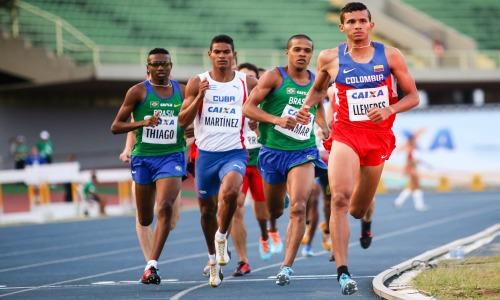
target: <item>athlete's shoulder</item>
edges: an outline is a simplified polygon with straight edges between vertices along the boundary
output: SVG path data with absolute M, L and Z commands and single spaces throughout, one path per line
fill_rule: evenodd
M 336 46 L 336 48 L 331 48 L 320 51 L 319 56 L 319 58 L 324 60 L 327 61 L 336 59 L 339 55 L 339 50 Z
M 142 101 L 142 99 L 146 93 L 147 88 L 146 90 L 145 80 L 134 85 L 128 89 L 127 94 L 135 98 L 140 98 Z
M 282 77 L 278 67 L 275 67 L 265 72 L 259 79 L 259 83 L 265 83 L 266 86 L 275 87 L 279 86 L 281 83 Z
M 402 53 L 398 48 L 386 45 L 385 46 L 385 53 L 388 63 L 391 67 L 391 68 L 400 66 L 401 65 L 406 65 L 405 59 L 403 54 Z

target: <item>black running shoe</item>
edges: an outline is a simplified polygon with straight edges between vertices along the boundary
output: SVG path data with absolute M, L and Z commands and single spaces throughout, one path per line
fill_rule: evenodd
M 366 249 L 370 247 L 372 240 L 372 235 L 371 231 L 366 231 L 368 232 L 362 232 L 360 239 L 360 244 L 363 249 Z

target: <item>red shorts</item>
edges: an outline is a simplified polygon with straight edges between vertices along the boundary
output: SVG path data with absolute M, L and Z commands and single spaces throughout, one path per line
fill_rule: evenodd
M 241 190 L 245 195 L 250 188 L 251 195 L 255 202 L 265 202 L 263 187 L 263 181 L 261 176 L 258 170 L 257 166 L 247 166 L 245 175 L 243 179 L 242 190 Z
M 395 147 L 395 137 L 391 130 L 377 131 L 347 126 L 338 125 L 333 132 L 333 140 L 343 143 L 353 149 L 359 156 L 361 166 L 377 166 L 381 164 L 386 160 L 388 160 Z

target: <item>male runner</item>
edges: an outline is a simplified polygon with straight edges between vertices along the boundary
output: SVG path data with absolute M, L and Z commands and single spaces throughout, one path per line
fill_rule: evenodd
M 391 130 L 396 113 L 406 111 L 418 105 L 419 99 L 414 81 L 409 72 L 402 54 L 396 49 L 370 40 L 370 33 L 374 26 L 370 12 L 364 4 L 357 2 L 345 4 L 341 11 L 339 29 L 346 35 L 347 41 L 336 48 L 321 51 L 317 62 L 318 76 L 309 92 L 302 108 L 297 115 L 297 120 L 303 124 L 309 122 L 309 108 L 323 100 L 330 81 L 335 81 L 337 107 L 332 132 L 333 141 L 329 161 L 329 180 L 332 193 L 332 208 L 330 228 L 338 276 L 342 294 L 351 294 L 357 291 L 357 284 L 351 277 L 347 265 L 347 257 L 349 234 L 348 212 L 357 219 L 363 218 L 370 210 L 385 162 L 389 157 L 395 146 L 395 138 Z M 394 79 L 396 79 L 405 96 L 398 101 Z
M 157 207 L 157 222 L 153 235 L 151 251 L 141 282 L 145 284 L 159 284 L 161 279 L 158 273 L 157 261 L 160 255 L 171 228 L 171 221 L 174 203 L 181 188 L 181 178 L 186 172 L 186 166 L 184 153 L 185 145 L 183 130 L 178 123 L 178 115 L 183 101 L 184 87 L 169 78 L 172 67 L 172 62 L 169 52 L 162 48 L 155 48 L 149 52 L 147 62 L 147 71 L 150 79 L 146 80 L 135 85 L 128 90 L 124 101 L 113 122 L 111 129 L 114 134 L 135 131 L 136 135 L 136 142 L 132 151 L 131 170 L 135 186 L 137 217 L 141 226 L 148 226 L 153 222 L 155 202 Z M 133 122 L 127 122 L 132 114 Z M 156 197 L 152 197 L 156 191 Z
M 306 125 L 297 124 L 295 114 L 302 105 L 305 97 L 314 80 L 314 75 L 307 70 L 313 51 L 313 42 L 308 36 L 300 34 L 289 37 L 286 53 L 289 61 L 285 67 L 278 67 L 266 72 L 260 80 L 244 107 L 244 115 L 259 122 L 259 141 L 263 146 L 259 152 L 258 165 L 264 180 L 264 194 L 269 207 L 271 224 L 270 237 L 275 232 L 276 228 L 275 220 L 283 214 L 285 192 L 289 192 L 290 200 L 290 220 L 287 232 L 286 243 L 286 252 L 280 271 L 277 275 L 276 284 L 281 285 L 289 284 L 293 271 L 291 267 L 293 263 L 305 230 L 305 223 L 306 205 L 313 188 L 315 173 L 315 165 L 327 169 L 325 164 L 321 160 L 316 146 L 312 120 Z M 319 104 L 316 122 L 328 133 L 328 129 L 324 117 L 323 106 Z M 317 107 L 315 106 L 311 110 L 315 115 Z
M 242 191 L 239 196 L 238 201 L 238 206 L 234 215 L 231 230 L 231 234 L 235 249 L 239 257 L 239 262 L 232 276 L 242 276 L 251 272 L 248 260 L 246 244 L 247 242 L 247 234 L 244 221 L 244 205 L 248 189 L 254 201 L 253 204 L 254 213 L 260 229 L 261 233 L 259 241 L 259 252 L 261 259 L 265 260 L 269 259 L 272 255 L 268 241 L 269 237 L 267 230 L 267 221 L 269 218 L 269 214 L 264 196 L 262 179 L 257 167 L 257 158 L 261 145 L 258 141 L 258 134 L 256 130 L 257 123 L 246 119 L 244 130 L 245 146 L 249 154 L 249 158 L 245 174 L 243 180 Z M 243 63 L 238 65 L 237 69 L 251 77 L 258 79 L 258 70 L 255 65 L 248 63 Z
M 211 287 L 217 287 L 221 284 L 223 277 L 220 267 L 227 264 L 230 259 L 227 248 L 227 232 L 237 205 L 237 199 L 240 192 L 247 163 L 247 153 L 244 147 L 243 129 L 244 119 L 242 112 L 242 105 L 246 101 L 248 92 L 256 85 L 256 80 L 238 71 L 232 71 L 231 64 L 236 54 L 232 38 L 226 35 L 219 35 L 212 38 L 208 55 L 212 63 L 211 70 L 190 79 L 186 89 L 186 99 L 183 104 L 179 119 L 180 124 L 185 127 L 194 122 L 196 143 L 198 150 L 198 157 L 196 163 L 196 180 L 201 216 L 201 224 L 207 244 L 210 267 L 210 274 L 209 283 Z

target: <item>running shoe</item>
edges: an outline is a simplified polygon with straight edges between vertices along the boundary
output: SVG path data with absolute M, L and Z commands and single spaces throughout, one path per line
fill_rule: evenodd
M 218 240 L 216 237 L 215 241 L 216 259 L 216 260 L 219 265 L 223 266 L 229 263 L 230 259 L 230 255 L 228 253 L 228 246 L 227 239 L 222 239 Z
M 158 269 L 152 266 L 147 269 L 144 272 L 141 278 L 141 283 L 146 284 L 155 284 L 159 285 L 161 281 L 161 279 L 158 273 Z
M 331 241 L 330 234 L 325 232 L 328 227 L 328 225 L 326 222 L 322 222 L 319 226 L 320 229 L 322 234 L 322 246 L 325 251 L 331 251 Z
M 248 263 L 241 261 L 239 261 L 237 266 L 233 274 L 233 276 L 238 277 L 244 276 L 245 274 L 249 274 L 251 271 L 250 266 Z
M 268 260 L 272 255 L 272 254 L 269 243 L 269 239 L 267 240 L 263 240 L 261 237 L 259 245 L 259 253 L 262 260 Z
M 357 283 L 353 280 L 352 280 L 350 276 L 344 273 L 342 273 L 339 279 L 339 283 L 341 288 L 341 291 L 343 295 L 350 295 L 354 293 L 358 290 L 357 285 Z
M 303 257 L 310 257 L 314 256 L 314 251 L 313 253 L 311 245 L 307 245 L 303 246 L 301 253 Z
M 276 278 L 276 284 L 282 286 L 290 284 L 291 275 L 293 274 L 293 270 L 290 267 L 284 266 L 277 275 Z
M 361 235 L 359 241 L 360 239 L 360 244 L 363 249 L 366 249 L 370 247 L 372 240 L 372 232 L 370 231 L 363 231 L 362 229 Z
M 203 269 L 202 275 L 205 277 L 209 277 L 210 275 L 210 263 L 207 263 L 207 264 Z
M 268 234 L 271 240 L 271 248 L 270 246 L 271 253 L 275 254 L 277 253 L 281 253 L 283 249 L 283 242 L 282 242 L 278 231 L 274 232 L 268 232 Z
M 209 278 L 209 285 L 214 288 L 218 287 L 222 282 L 224 276 L 223 275 L 221 268 L 219 264 L 215 263 L 216 264 L 210 264 L 210 268 L 209 273 L 210 271 Z

